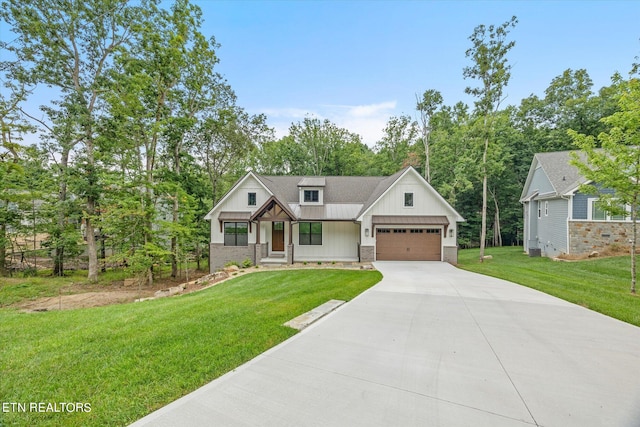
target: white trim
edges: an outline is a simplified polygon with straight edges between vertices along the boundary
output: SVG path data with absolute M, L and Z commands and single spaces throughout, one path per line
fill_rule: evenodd
M 587 221 L 598 222 L 630 222 L 631 220 L 630 215 L 626 216 L 622 219 L 612 219 L 612 215 L 606 210 L 602 209 L 605 215 L 605 219 L 593 219 L 592 210 L 593 212 L 593 205 L 600 199 L 596 197 L 591 197 L 587 199 Z M 625 205 L 626 212 L 630 212 L 630 205 Z
M 395 185 L 405 177 L 405 175 L 411 172 L 415 174 L 419 179 L 427 188 L 427 190 L 432 192 L 435 197 L 456 217 L 455 222 L 465 222 L 466 220 L 443 198 L 421 175 L 412 167 L 408 167 L 405 172 L 400 175 L 376 200 L 369 205 L 369 207 L 356 218 L 356 222 L 362 222 L 364 217 L 384 196 L 388 194 Z
M 262 182 L 253 172 L 254 171 L 249 171 L 245 176 L 239 179 L 223 197 L 204 217 L 205 220 L 212 220 L 214 211 L 224 204 L 224 203 L 235 191 L 245 181 L 251 176 L 261 185 L 270 196 L 274 195 Z

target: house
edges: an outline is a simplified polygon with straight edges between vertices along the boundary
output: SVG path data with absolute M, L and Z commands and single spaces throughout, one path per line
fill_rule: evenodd
M 524 249 L 531 255 L 540 255 L 554 257 L 563 254 L 572 254 L 577 255 L 599 251 L 611 245 L 627 246 L 632 232 L 630 218 L 626 216 L 612 216 L 597 204 L 598 196 L 581 192 L 579 187 L 583 184 L 593 184 L 603 193 L 613 194 L 612 190 L 604 188 L 582 176 L 576 167 L 570 164 L 571 151 L 535 154 L 520 198 L 523 207 L 524 223 Z M 584 153 L 577 152 L 580 157 L 585 159 Z
M 435 260 L 457 263 L 456 224 L 464 220 L 421 176 L 414 168 L 408 167 L 389 177 L 303 176 L 266 176 L 251 172 L 241 177 L 204 218 L 211 221 L 210 266 L 212 271 L 231 261 L 242 262 L 248 258 L 254 263 L 282 263 L 328 261 L 364 262 L 378 260 Z

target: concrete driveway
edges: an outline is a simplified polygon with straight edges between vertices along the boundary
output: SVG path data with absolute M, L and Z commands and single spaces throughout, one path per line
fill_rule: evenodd
M 230 373 L 136 422 L 134 426 L 557 426 L 640 426 L 640 329 L 519 285 L 460 270 L 440 262 L 377 262 L 376 266 L 385 276 L 380 283 L 299 334 Z

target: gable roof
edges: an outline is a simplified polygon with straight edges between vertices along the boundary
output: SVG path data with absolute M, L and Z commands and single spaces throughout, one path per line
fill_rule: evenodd
M 408 166 L 395 174 L 387 177 L 373 176 L 334 176 L 320 177 L 298 176 L 273 176 L 257 174 L 253 172 L 249 172 L 234 185 L 207 215 L 204 219 L 213 219 L 213 213 L 241 183 L 245 181 L 249 176 L 253 176 L 267 191 L 271 196 L 270 201 L 277 200 L 281 206 L 287 208 L 288 214 L 299 219 L 330 220 L 355 220 L 361 216 L 368 210 L 403 176 L 408 173 L 415 173 L 428 189 L 456 216 L 458 221 L 465 221 L 446 200 L 412 167 Z M 323 206 L 312 206 L 300 205 L 300 188 L 310 185 L 317 187 L 324 186 Z
M 369 196 L 379 184 L 382 181 L 388 177 L 338 176 L 328 176 L 324 178 L 324 203 L 365 203 Z M 288 203 L 299 203 L 299 182 L 318 182 L 320 181 L 311 177 L 297 176 L 276 176 L 256 175 L 267 188 L 283 202 Z
M 369 198 L 358 215 L 359 219 L 379 200 L 405 175 L 412 172 L 423 184 L 428 190 L 432 192 L 437 199 L 455 216 L 457 222 L 464 222 L 465 220 L 424 178 L 413 167 L 409 166 L 382 181 Z
M 571 153 L 577 153 L 581 161 L 585 161 L 586 157 L 585 152 L 572 150 L 573 151 L 567 151 L 540 153 L 535 153 L 520 199 L 521 202 L 529 198 L 527 194 L 538 189 L 530 189 L 531 181 L 536 168 L 541 167 L 554 190 L 553 196 L 558 197 L 566 195 L 588 181 L 578 170 L 576 167 L 570 164 L 571 158 Z

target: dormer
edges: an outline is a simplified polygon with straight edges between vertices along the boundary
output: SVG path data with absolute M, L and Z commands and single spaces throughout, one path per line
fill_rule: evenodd
M 298 184 L 300 205 L 323 205 L 325 182 L 325 177 L 304 177 Z

